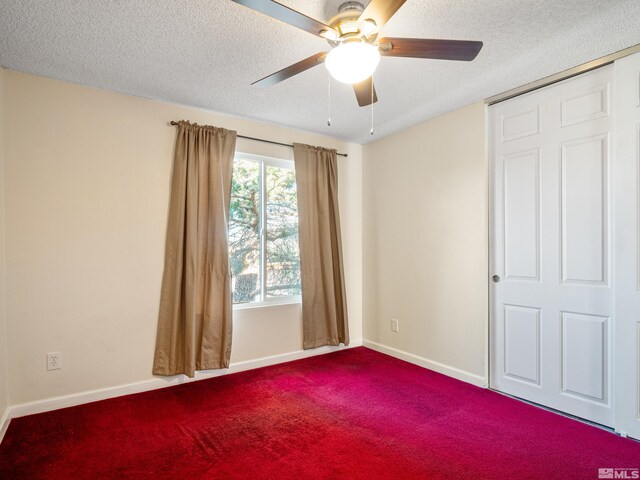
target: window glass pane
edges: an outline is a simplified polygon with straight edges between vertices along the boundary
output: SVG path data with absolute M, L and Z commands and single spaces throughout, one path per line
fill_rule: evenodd
M 260 227 L 261 207 L 260 190 L 261 186 L 260 171 L 260 163 L 251 161 L 235 159 L 234 163 L 229 220 L 229 252 L 232 277 L 233 299 L 234 303 L 243 303 L 261 300 L 260 259 Z
M 266 166 L 266 298 L 296 295 L 300 295 L 300 275 L 298 237 L 298 221 L 295 176 L 294 170 L 272 166 Z

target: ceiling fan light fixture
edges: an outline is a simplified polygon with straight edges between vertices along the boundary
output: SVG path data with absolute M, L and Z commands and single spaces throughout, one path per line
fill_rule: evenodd
M 355 34 L 359 32 L 358 24 L 356 19 L 341 22 L 338 26 L 339 32 L 343 35 Z
M 350 84 L 358 83 L 364 81 L 372 75 L 377 67 L 380 60 L 380 55 L 377 47 L 363 42 L 345 42 L 330 51 L 325 60 L 325 66 L 333 78 L 340 82 Z
M 366 19 L 361 23 L 360 27 L 360 31 L 364 36 L 368 37 L 373 33 L 376 31 L 377 25 L 375 21 L 371 19 Z
M 326 30 L 320 30 L 319 35 L 326 39 L 330 41 L 335 41 L 338 39 L 339 35 L 337 31 L 333 29 L 327 29 L 329 30 L 324 29 Z

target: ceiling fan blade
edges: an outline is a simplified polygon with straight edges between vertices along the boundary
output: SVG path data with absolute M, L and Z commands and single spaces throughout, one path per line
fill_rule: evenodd
M 484 43 L 477 41 L 448 40 L 434 39 L 392 38 L 381 38 L 378 42 L 380 54 L 387 56 L 420 58 L 449 60 L 470 61 L 476 58 Z
M 305 71 L 324 62 L 327 54 L 326 52 L 320 52 L 305 59 L 289 66 L 252 83 L 252 85 L 257 85 L 263 87 L 269 87 Z
M 373 84 L 372 77 L 369 78 L 359 83 L 353 84 L 354 91 L 359 105 L 361 107 L 367 106 L 378 101 L 377 95 Z M 372 100 L 372 90 L 373 88 L 373 103 Z
M 365 19 L 370 19 L 375 21 L 378 30 L 383 27 L 385 23 L 389 20 L 406 1 L 407 0 L 372 0 L 359 17 L 358 22 L 360 25 Z
M 337 38 L 338 34 L 333 28 L 325 24 L 288 7 L 272 0 L 233 0 L 233 1 L 271 17 L 301 29 L 318 36 L 325 38 Z

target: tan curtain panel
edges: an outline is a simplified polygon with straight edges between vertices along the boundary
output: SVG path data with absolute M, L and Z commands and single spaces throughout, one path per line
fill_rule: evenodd
M 228 254 L 227 230 L 236 132 L 214 127 L 179 122 L 173 165 L 164 269 L 153 372 L 157 375 L 175 375 L 180 373 L 193 377 L 195 370 L 228 368 L 230 359 L 232 327 L 232 300 Z
M 296 178 L 298 207 L 303 329 L 303 348 L 309 349 L 327 345 L 349 344 L 347 310 L 343 270 L 338 196 L 337 157 L 336 150 L 332 150 L 294 143 L 294 155 Z

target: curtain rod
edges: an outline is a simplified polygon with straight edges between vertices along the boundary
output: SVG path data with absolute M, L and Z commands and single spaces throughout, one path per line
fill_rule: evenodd
M 277 145 L 293 148 L 292 144 L 283 143 L 264 139 L 253 137 L 241 135 L 238 134 L 237 137 L 240 138 L 272 144 Z M 171 120 L 170 125 L 175 126 L 179 125 L 179 122 L 172 121 Z M 345 157 L 348 157 L 348 154 L 344 153 L 337 153 L 337 155 Z

